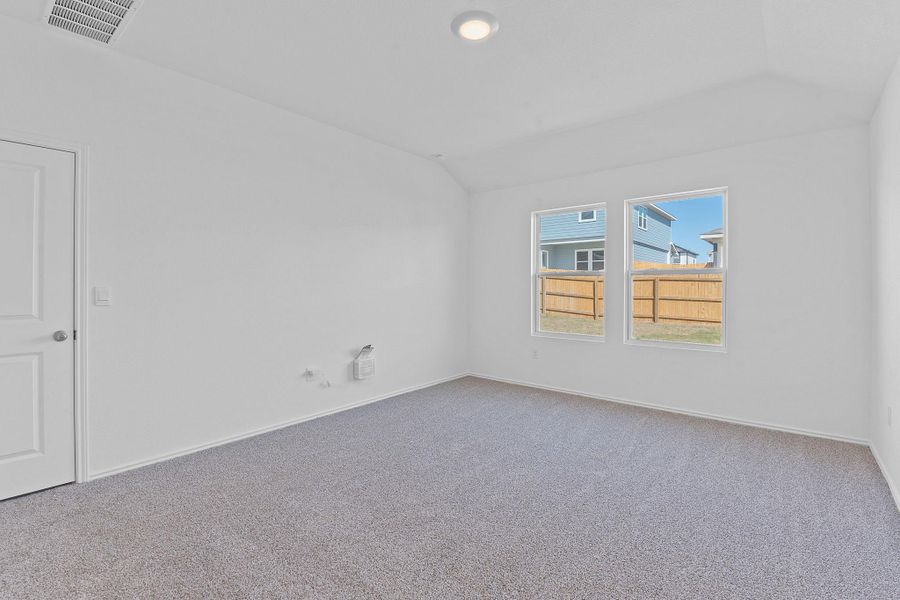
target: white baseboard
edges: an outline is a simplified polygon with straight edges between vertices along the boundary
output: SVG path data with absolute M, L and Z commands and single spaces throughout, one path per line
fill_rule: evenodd
M 411 392 L 423 389 L 469 376 L 510 384 L 563 393 L 690 416 L 742 425 L 868 446 L 888 485 L 891 494 L 900 512 L 900 488 L 893 482 L 876 448 L 864 439 L 831 434 L 812 430 L 730 417 L 699 411 L 680 409 L 658 404 L 584 392 L 570 389 L 499 377 L 478 373 L 463 373 L 456 375 L 401 389 L 346 405 L 312 414 L 188 448 L 98 472 L 89 474 L 87 481 L 113 475 L 256 436 L 311 420 L 345 411 Z
M 733 418 L 704 412 L 677 408 L 651 403 L 589 393 L 530 382 L 497 377 L 489 375 L 469 372 L 469 376 L 510 384 L 580 396 L 589 398 L 642 407 L 701 418 L 807 436 L 815 437 L 867 446 L 870 450 L 887 484 L 898 511 L 900 511 L 900 489 L 891 477 L 875 446 L 867 440 L 853 437 L 837 435 L 795 427 L 778 425 L 764 422 Z
M 270 432 L 318 418 L 334 414 L 397 396 L 469 376 L 463 373 L 394 391 L 339 407 L 322 411 L 312 414 L 213 441 L 193 446 L 177 451 L 130 463 L 117 467 L 89 474 L 86 481 L 102 478 L 212 448 Z
M 900 511 L 900 489 L 891 477 L 891 476 L 879 454 L 877 448 L 872 444 L 870 444 L 870 450 L 886 481 L 899 513 Z
M 790 433 L 815 437 L 856 444 L 869 446 L 869 441 L 861 438 L 831 434 L 812 430 L 757 421 L 736 418 L 699 411 L 678 408 L 647 402 L 633 400 L 606 395 L 594 394 L 576 390 L 544 385 L 526 381 L 503 378 L 477 373 L 470 373 L 470 376 L 511 384 L 580 396 L 589 398 L 659 410 L 684 415 L 741 425 Z

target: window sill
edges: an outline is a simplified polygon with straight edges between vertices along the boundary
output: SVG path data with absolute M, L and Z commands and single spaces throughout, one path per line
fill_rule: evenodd
M 661 341 L 653 340 L 641 340 L 625 338 L 623 344 L 634 346 L 655 347 L 660 348 L 682 350 L 689 350 L 722 354 L 726 353 L 726 345 L 714 345 L 684 342 Z
M 599 336 L 583 334 L 577 334 L 557 332 L 532 331 L 531 336 L 540 338 L 566 340 L 593 343 L 601 343 L 605 342 L 605 336 Z

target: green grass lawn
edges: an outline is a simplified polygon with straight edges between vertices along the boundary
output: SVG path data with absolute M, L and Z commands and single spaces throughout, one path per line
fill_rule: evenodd
M 721 343 L 721 329 L 720 325 L 637 322 L 634 326 L 635 339 L 642 340 L 649 340 L 670 341 L 717 345 Z M 604 321 L 602 317 L 596 320 L 555 313 L 548 313 L 540 316 L 540 331 L 602 336 L 604 332 Z
M 541 331 L 550 332 L 580 334 L 602 336 L 604 333 L 604 320 L 602 317 L 595 320 L 591 318 L 578 317 L 557 313 L 549 313 L 541 315 L 540 326 Z
M 718 345 L 721 343 L 721 326 L 708 324 L 655 323 L 649 322 L 636 322 L 633 327 L 634 338 L 640 340 L 656 340 Z

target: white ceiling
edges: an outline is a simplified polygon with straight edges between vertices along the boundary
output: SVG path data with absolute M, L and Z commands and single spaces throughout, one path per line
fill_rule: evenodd
M 468 189 L 486 189 L 688 151 L 694 151 L 868 119 L 900 47 L 900 0 L 445 0 L 265 0 L 145 0 L 115 49 L 231 89 L 419 155 L 445 154 L 447 167 Z M 494 12 L 502 25 L 496 37 L 482 44 L 464 44 L 450 33 L 449 23 L 456 14 L 472 7 Z M 45 5 L 42 0 L 4 0 L 0 13 L 38 21 Z M 683 143 L 668 140 L 702 128 Z

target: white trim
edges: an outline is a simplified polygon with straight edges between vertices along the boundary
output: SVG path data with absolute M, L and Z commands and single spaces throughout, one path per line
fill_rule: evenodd
M 827 433 L 798 427 L 779 425 L 766 422 L 731 417 L 700 411 L 679 408 L 648 402 L 632 400 L 618 397 L 596 394 L 565 388 L 545 385 L 527 381 L 504 378 L 474 372 L 470 372 L 469 376 L 515 385 L 573 395 L 620 404 L 636 406 L 694 417 L 771 430 L 832 440 L 860 445 L 869 446 L 870 442 L 862 438 Z
M 578 265 L 579 262 L 587 262 L 589 268 L 585 270 L 592 273 L 605 273 L 605 248 L 600 248 L 580 248 L 574 250 L 574 262 L 575 270 L 579 272 Z M 592 253 L 596 251 L 603 253 L 603 259 L 602 261 L 604 268 L 599 270 L 592 269 L 594 262 Z M 588 252 L 588 261 L 578 261 L 578 252 Z
M 620 404 L 635 406 L 698 418 L 775 431 L 866 446 L 870 449 L 874 459 L 885 480 L 898 511 L 900 511 L 900 487 L 892 479 L 874 444 L 863 438 L 828 433 L 804 428 L 774 424 L 768 422 L 737 418 L 701 411 L 679 408 L 648 402 L 638 401 L 606 395 L 594 394 L 572 389 L 546 385 L 520 380 L 498 377 L 470 371 L 469 376 L 498 382 L 561 393 Z
M 545 269 L 549 269 L 550 255 L 550 251 L 542 249 L 540 251 L 541 261 L 540 266 Z M 546 262 L 545 259 L 545 255 L 546 257 Z
M 900 511 L 900 488 L 892 479 L 889 472 L 880 456 L 876 447 L 874 444 L 870 443 L 869 447 L 877 465 L 887 483 L 890 492 L 899 513 Z
M 597 237 L 591 238 L 557 241 L 544 241 L 540 243 L 541 246 L 554 245 L 562 245 L 582 243 L 598 243 L 602 242 L 605 243 L 605 237 Z
M 93 480 L 121 473 L 153 464 L 253 437 L 322 417 L 335 414 L 394 397 L 466 377 L 469 373 L 461 373 L 422 384 L 411 386 L 338 407 L 329 409 L 312 414 L 252 430 L 247 432 L 192 446 L 177 451 L 138 461 L 90 474 L 87 480 Z
M 532 243 L 531 248 L 531 292 L 530 296 L 531 334 L 534 337 L 551 338 L 584 341 L 605 341 L 606 331 L 604 326 L 604 334 L 599 336 L 540 331 L 540 324 L 539 278 L 541 274 L 540 261 L 541 242 L 540 237 L 540 217 L 586 210 L 603 211 L 606 215 L 606 202 L 600 202 L 587 205 L 536 211 L 531 212 Z M 604 271 L 589 272 L 592 275 L 605 274 L 605 235 L 603 240 L 604 262 Z
M 587 211 L 578 211 L 578 222 L 583 223 L 596 222 L 597 218 L 597 209 Z M 594 215 L 588 219 L 583 219 L 582 216 L 586 212 L 590 212 Z
M 707 344 L 698 342 L 669 341 L 665 340 L 639 339 L 626 339 L 622 342 L 626 345 L 652 347 L 667 349 L 688 350 L 692 350 L 704 352 L 722 353 L 726 353 L 724 346 L 720 345 Z M 631 326 L 626 323 L 626 330 Z
M 648 206 L 663 217 L 668 219 L 672 221 L 678 221 L 677 217 L 669 213 L 663 209 L 657 206 L 653 203 L 649 203 Z
M 543 331 L 538 330 L 538 331 L 532 333 L 532 337 L 560 340 L 565 340 L 581 342 L 597 343 L 601 343 L 605 342 L 605 336 L 594 335 L 590 334 L 582 334 L 561 332 Z
M 606 202 L 595 202 L 586 204 L 559 208 L 547 209 L 533 211 L 531 215 L 542 216 L 546 216 L 591 210 L 605 210 Z
M 88 354 L 87 350 L 88 328 L 87 296 L 88 284 L 88 192 L 90 147 L 86 144 L 30 133 L 0 128 L 0 140 L 72 153 L 75 159 L 74 218 L 74 268 L 75 284 L 74 288 L 73 327 L 78 336 L 73 342 L 75 376 L 74 387 L 75 478 L 75 483 L 88 481 L 89 465 L 88 404 Z
M 728 303 L 727 298 L 727 272 L 728 186 L 722 187 L 648 197 L 629 199 L 625 201 L 624 241 L 625 245 L 624 286 L 625 320 L 623 330 L 623 343 L 627 345 L 661 347 L 665 348 L 697 350 L 712 352 L 725 353 L 727 346 L 726 340 Z M 634 269 L 634 247 L 632 219 L 634 212 L 631 207 L 652 205 L 653 201 L 670 201 L 685 200 L 714 195 L 722 195 L 722 242 L 721 263 L 713 268 L 698 267 L 694 269 Z M 638 340 L 633 338 L 633 288 L 631 280 L 634 275 L 681 275 L 721 273 L 722 277 L 722 313 L 720 345 L 656 340 Z
M 639 230 L 648 231 L 648 217 L 647 210 L 646 206 L 640 205 L 636 207 L 637 209 L 638 216 L 636 224 Z M 643 220 L 643 225 L 640 224 Z

